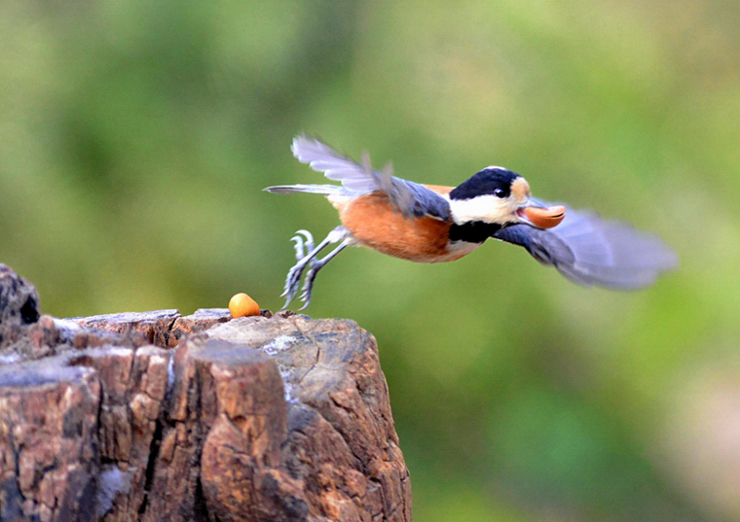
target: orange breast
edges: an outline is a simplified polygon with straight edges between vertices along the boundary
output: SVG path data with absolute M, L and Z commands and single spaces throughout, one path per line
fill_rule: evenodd
M 340 218 L 344 226 L 349 229 L 356 240 L 363 245 L 395 257 L 420 262 L 437 262 L 450 261 L 461 258 L 465 253 L 454 253 L 447 250 L 449 231 L 452 223 L 428 217 L 416 218 L 405 218 L 394 207 L 385 193 L 379 191 L 364 195 L 340 205 L 336 205 L 340 212 Z

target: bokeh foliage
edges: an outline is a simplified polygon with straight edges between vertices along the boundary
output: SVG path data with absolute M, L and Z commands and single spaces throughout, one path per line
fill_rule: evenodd
M 661 234 L 680 253 L 681 269 L 644 292 L 618 293 L 575 287 L 512 246 L 491 243 L 469 257 L 449 265 L 416 265 L 359 249 L 345 252 L 320 275 L 309 314 L 315 317 L 350 317 L 375 334 L 390 387 L 394 416 L 412 476 L 416 520 L 740 520 L 740 509 L 716 493 L 740 482 L 732 458 L 718 474 L 709 459 L 691 460 L 705 449 L 694 428 L 700 423 L 740 452 L 736 432 L 717 421 L 740 417 L 739 400 L 708 418 L 699 416 L 707 388 L 737 399 L 738 359 L 733 356 L 740 333 L 740 205 L 740 5 L 729 0 L 659 2 L 566 0 L 429 2 L 313 1 L 133 2 L 4 2 L 0 7 L 0 258 L 38 286 L 44 311 L 60 317 L 137 310 L 226 306 L 230 295 L 245 290 L 265 308 L 278 309 L 283 278 L 295 259 L 288 239 L 298 227 L 323 235 L 336 225 L 336 214 L 321 198 L 309 195 L 277 196 L 260 191 L 270 184 L 321 182 L 321 177 L 293 159 L 288 146 L 296 132 L 310 132 L 357 158 L 368 149 L 377 167 L 392 159 L 399 177 L 453 186 L 488 164 L 504 165 L 526 176 L 536 196 L 591 208 Z

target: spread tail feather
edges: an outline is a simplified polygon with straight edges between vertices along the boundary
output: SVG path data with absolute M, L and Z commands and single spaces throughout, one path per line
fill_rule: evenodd
M 337 194 L 343 192 L 343 187 L 336 185 L 324 185 L 302 184 L 298 184 L 296 185 L 287 185 L 267 187 L 263 190 L 273 193 L 278 193 L 283 194 L 301 192 L 306 193 L 325 194 L 323 195 Z

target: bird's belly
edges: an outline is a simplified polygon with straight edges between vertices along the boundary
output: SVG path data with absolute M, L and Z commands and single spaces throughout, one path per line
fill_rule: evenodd
M 454 261 L 470 253 L 480 245 L 462 242 L 450 243 L 448 239 L 451 222 L 439 220 L 431 217 L 405 218 L 398 212 L 384 193 L 376 192 L 334 205 L 339 209 L 342 223 L 352 234 L 358 243 L 388 255 L 413 261 L 430 263 Z
M 453 242 L 448 242 L 447 249 L 448 253 L 447 257 L 436 262 L 440 262 L 453 261 L 461 258 L 469 254 L 481 246 L 482 243 L 472 243 L 464 241 L 457 241 Z

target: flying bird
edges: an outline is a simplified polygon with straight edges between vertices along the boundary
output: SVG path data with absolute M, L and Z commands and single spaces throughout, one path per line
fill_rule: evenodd
M 316 275 L 331 259 L 348 246 L 361 245 L 388 255 L 412 261 L 430 263 L 455 261 L 474 251 L 490 238 L 522 246 L 540 263 L 554 267 L 568 279 L 578 284 L 624 290 L 641 288 L 653 284 L 660 274 L 677 267 L 677 257 L 673 250 L 655 236 L 637 231 L 627 223 L 603 219 L 591 211 L 575 211 L 563 205 L 554 205 L 532 198 L 528 182 L 516 172 L 497 166 L 486 167 L 456 187 L 420 184 L 395 177 L 389 164 L 381 171 L 372 169 L 367 153 L 359 164 L 318 140 L 299 135 L 293 141 L 291 149 L 297 159 L 339 184 L 301 184 L 268 187 L 264 190 L 274 193 L 302 192 L 324 195 L 338 211 L 342 225 L 336 227 L 317 245 L 309 231 L 299 230 L 293 238 L 297 262 L 289 271 L 282 296 L 286 297 L 285 309 L 299 294 L 301 277 L 305 274 L 302 296 L 303 308 L 309 305 Z M 320 260 L 317 255 L 329 245 L 339 243 Z

